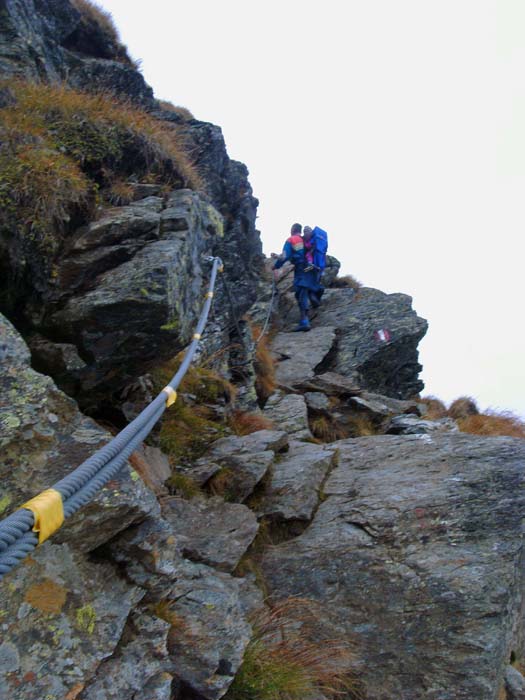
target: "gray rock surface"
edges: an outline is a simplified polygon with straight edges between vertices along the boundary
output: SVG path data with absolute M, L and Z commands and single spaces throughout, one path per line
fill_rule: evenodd
M 333 372 L 324 372 L 304 381 L 302 381 L 296 384 L 296 389 L 305 392 L 322 392 L 329 396 L 337 396 L 344 397 L 361 395 L 362 391 L 355 382 L 340 374 Z
M 244 505 L 224 502 L 221 498 L 188 501 L 180 498 L 171 498 L 163 502 L 163 517 L 170 525 L 177 542 L 177 547 L 183 556 L 192 561 L 206 564 L 222 571 L 232 572 L 256 536 L 258 529 L 258 524 L 254 513 Z
M 507 695 L 505 700 L 525 700 L 525 678 L 517 669 L 509 665 L 505 672 L 505 687 Z
M 171 193 L 166 203 L 156 196 L 127 206 L 110 209 L 98 220 L 72 234 L 57 266 L 56 300 L 40 323 L 47 333 L 76 346 L 80 356 L 89 359 L 83 366 L 64 368 L 57 376 L 57 381 L 69 376 L 68 386 L 75 385 L 83 407 L 93 413 L 100 402 L 129 382 L 129 377 L 139 377 L 149 361 L 158 363 L 173 356 L 189 341 L 202 306 L 203 289 L 207 268 L 201 255 L 209 253 L 214 237 L 221 233 L 220 216 L 211 205 L 189 190 L 179 190 Z M 46 370 L 45 357 L 40 356 L 41 367 Z
M 134 611 L 130 616 L 118 646 L 112 656 L 105 660 L 100 665 L 94 678 L 80 694 L 77 700 L 134 700 L 139 697 L 151 700 L 171 700 L 173 676 L 170 672 L 171 664 L 168 653 L 168 636 L 170 624 L 143 611 L 138 612 Z
M 383 436 L 338 442 L 339 464 L 323 487 L 327 498 L 321 504 L 310 527 L 298 539 L 268 549 L 262 566 L 272 596 L 278 600 L 292 595 L 320 601 L 334 635 L 344 629 L 355 642 L 370 700 L 401 698 L 405 700 L 495 700 L 503 684 L 505 670 L 512 651 L 520 659 L 523 629 L 522 519 L 525 497 L 522 487 L 525 441 L 509 438 L 487 438 L 458 434 Z
M 236 578 L 202 564 L 194 563 L 183 558 L 178 550 L 177 539 L 168 523 L 160 520 L 150 520 L 127 532 L 111 546 L 113 554 L 123 565 L 130 580 L 148 591 L 147 598 L 165 617 L 171 624 L 168 645 L 174 675 L 195 693 L 208 700 L 217 700 L 224 695 L 241 663 L 244 650 L 251 636 L 251 629 L 246 619 L 253 610 L 253 606 L 261 604 L 261 594 L 248 580 Z
M 268 516 L 275 520 L 287 521 L 294 520 L 309 521 L 319 503 L 321 486 L 329 471 L 335 465 L 336 455 L 336 449 L 331 447 L 318 445 L 292 442 L 289 452 L 276 461 L 272 468 L 271 477 L 269 481 L 263 498 L 257 505 L 257 514 Z
M 74 401 L 58 390 L 51 379 L 36 372 L 29 366 L 29 353 L 23 341 L 9 322 L 0 315 L 0 332 L 3 360 L 0 366 L 0 446 L 3 458 L 0 467 L 0 517 L 7 515 L 28 500 L 72 471 L 85 459 L 110 439 L 111 435 L 92 420 L 82 415 Z M 124 467 L 116 478 L 105 486 L 92 501 L 67 521 L 67 525 L 55 534 L 54 541 L 70 541 L 78 549 L 89 551 L 102 544 L 132 523 L 159 512 L 159 507 L 153 495 L 143 484 L 137 474 Z
M 309 428 L 307 408 L 305 398 L 299 394 L 285 394 L 281 391 L 276 391 L 268 400 L 264 408 L 264 415 L 274 422 L 276 427 L 287 432 L 290 438 L 297 439 L 311 438 L 312 435 Z
M 333 326 L 319 326 L 306 333 L 283 332 L 276 335 L 271 344 L 272 353 L 277 361 L 276 372 L 276 378 L 279 384 L 285 386 L 291 386 L 309 379 L 314 376 L 316 367 L 324 360 L 332 348 L 335 338 L 335 330 Z
M 221 493 L 227 500 L 241 502 L 250 496 L 256 487 L 266 475 L 272 464 L 276 453 L 283 451 L 288 445 L 288 436 L 286 432 L 273 430 L 261 430 L 245 436 L 234 436 L 223 438 L 215 442 L 204 458 L 211 464 L 218 464 L 227 475 L 227 489 Z
M 313 322 L 313 330 L 319 327 L 334 327 L 338 328 L 336 351 L 331 354 L 331 362 L 324 368 L 345 376 L 362 388 L 372 392 L 400 399 L 405 399 L 415 395 L 423 389 L 423 384 L 418 377 L 421 367 L 418 362 L 417 346 L 427 329 L 427 322 L 418 316 L 412 308 L 411 297 L 401 294 L 387 294 L 371 288 L 362 288 L 357 295 L 352 289 L 326 289 L 322 304 Z M 375 332 L 382 329 L 389 330 L 391 338 L 387 343 L 376 339 Z M 303 335 L 310 336 L 313 331 Z
M 456 422 L 452 418 L 447 418 L 436 420 L 425 420 L 413 415 L 400 415 L 392 418 L 389 423 L 385 431 L 388 434 L 431 434 L 437 432 L 458 432 L 459 430 Z
M 48 541 L 35 551 L 30 558 L 9 574 L 0 585 L 2 608 L 0 618 L 0 697 L 21 700 L 34 700 L 38 698 L 60 699 L 77 696 L 86 684 L 93 679 L 101 663 L 110 656 L 119 642 L 131 610 L 143 597 L 144 591 L 120 578 L 115 568 L 107 563 L 94 563 L 73 554 L 67 545 L 55 545 Z M 158 659 L 151 658 L 152 668 L 160 668 Z

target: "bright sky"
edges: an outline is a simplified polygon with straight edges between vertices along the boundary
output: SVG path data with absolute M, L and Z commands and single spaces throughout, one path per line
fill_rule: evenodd
M 525 2 L 521 0 L 301 0 L 201 0 L 190 2 L 103 0 L 99 3 L 111 13 L 133 57 L 142 59 L 142 71 L 158 97 L 189 108 L 197 118 L 222 126 L 230 156 L 247 164 L 255 195 L 260 199 L 258 224 L 266 253 L 280 250 L 292 222 L 323 226 L 330 234 L 330 252 L 341 260 L 343 269 L 369 286 L 411 294 L 416 311 L 431 322 L 429 332 L 419 348 L 426 391 L 449 401 L 460 395 L 473 395 L 481 406 L 513 410 L 525 417 L 525 325 L 522 315 L 525 214 Z

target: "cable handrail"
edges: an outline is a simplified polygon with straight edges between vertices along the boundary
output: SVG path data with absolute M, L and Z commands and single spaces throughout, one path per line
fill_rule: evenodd
M 170 381 L 142 412 L 109 442 L 90 456 L 75 469 L 53 485 L 23 505 L 10 515 L 0 521 L 0 580 L 38 546 L 61 527 L 63 522 L 91 500 L 104 485 L 113 479 L 124 466 L 132 453 L 148 435 L 165 411 L 177 399 L 177 389 L 182 381 L 194 357 L 207 322 L 213 299 L 217 273 L 223 271 L 223 263 L 219 257 L 213 257 L 210 278 L 204 304 L 191 342 L 186 351 L 179 369 Z

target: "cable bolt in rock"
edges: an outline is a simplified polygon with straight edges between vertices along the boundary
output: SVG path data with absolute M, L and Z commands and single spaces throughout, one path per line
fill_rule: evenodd
M 165 393 L 166 393 L 168 398 L 166 400 L 166 407 L 170 408 L 169 407 L 174 404 L 177 399 L 177 391 L 172 388 L 172 387 L 168 385 L 161 390 Z
M 51 488 L 44 491 L 21 506 L 20 509 L 25 509 L 31 511 L 34 517 L 34 524 L 32 530 L 39 535 L 38 544 L 42 544 L 47 539 L 62 526 L 64 519 L 64 513 L 62 495 L 56 490 Z

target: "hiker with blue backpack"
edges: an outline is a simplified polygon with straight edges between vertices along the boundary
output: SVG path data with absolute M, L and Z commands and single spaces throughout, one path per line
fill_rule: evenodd
M 286 240 L 281 256 L 271 255 L 276 258 L 274 269 L 278 269 L 288 262 L 294 265 L 294 289 L 300 312 L 300 321 L 294 331 L 309 331 L 311 327 L 308 315 L 309 308 L 319 306 L 325 288 L 320 283 L 321 275 L 326 265 L 327 235 L 325 231 L 316 226 L 313 230 L 309 227 L 305 227 L 303 236 L 301 236 L 301 224 L 294 224 L 291 229 L 291 236 Z

